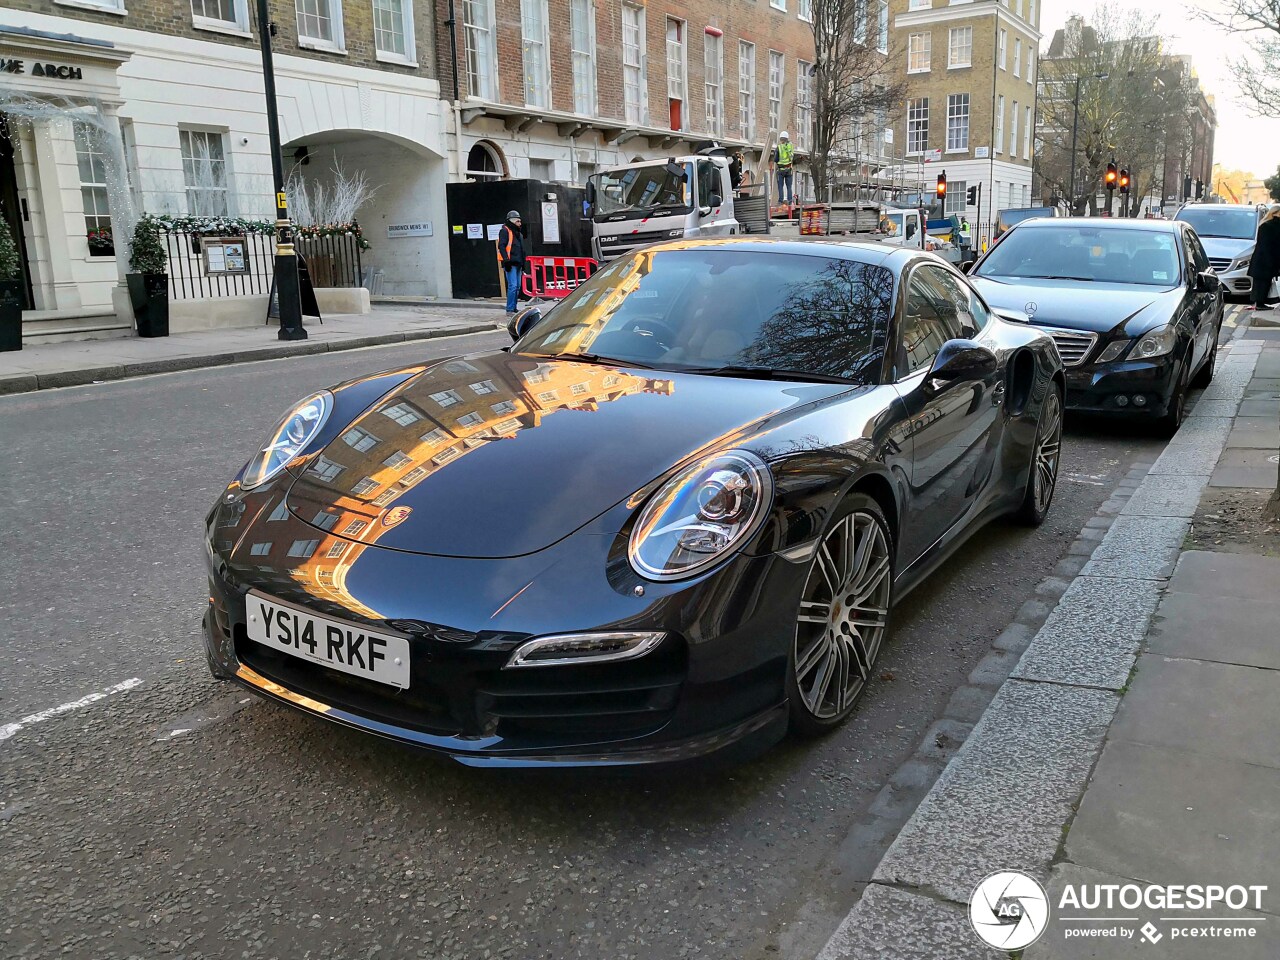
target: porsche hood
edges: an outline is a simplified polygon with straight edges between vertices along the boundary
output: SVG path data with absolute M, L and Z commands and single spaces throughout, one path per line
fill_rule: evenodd
M 295 480 L 288 494 L 289 509 L 302 521 L 352 541 L 423 554 L 481 558 L 511 557 L 536 552 L 562 539 L 696 452 L 753 434 L 760 420 L 849 391 L 849 386 L 732 379 L 497 353 L 442 361 L 400 386 L 352 421 Z

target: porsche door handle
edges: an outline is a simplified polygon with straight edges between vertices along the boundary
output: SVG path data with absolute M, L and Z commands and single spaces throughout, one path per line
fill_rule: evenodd
M 1000 406 L 1004 401 L 1006 393 L 1006 385 L 1002 382 L 996 386 L 992 392 L 992 397 L 991 401 L 993 406 Z

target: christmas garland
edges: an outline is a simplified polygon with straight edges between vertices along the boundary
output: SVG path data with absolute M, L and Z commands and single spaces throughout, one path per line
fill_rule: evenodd
M 145 214 L 141 219 L 157 229 L 167 232 L 181 232 L 206 236 L 240 236 L 252 234 L 275 236 L 276 226 L 274 221 L 233 217 L 183 216 Z M 301 238 L 312 239 L 346 236 L 352 236 L 360 250 L 368 250 L 371 246 L 357 222 L 339 224 L 295 226 L 295 234 Z

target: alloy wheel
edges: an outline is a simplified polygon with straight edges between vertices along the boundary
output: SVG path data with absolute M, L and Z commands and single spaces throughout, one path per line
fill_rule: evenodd
M 801 599 L 794 648 L 795 681 L 807 712 L 818 721 L 836 720 L 851 708 L 870 678 L 887 626 L 892 583 L 892 561 L 888 537 L 879 519 L 869 512 L 857 510 L 840 520 L 820 544 Z
M 1039 513 L 1047 512 L 1055 491 L 1059 466 L 1062 428 L 1063 423 L 1061 403 L 1056 389 L 1051 390 L 1044 403 L 1040 432 L 1034 455 L 1032 480 L 1035 506 Z

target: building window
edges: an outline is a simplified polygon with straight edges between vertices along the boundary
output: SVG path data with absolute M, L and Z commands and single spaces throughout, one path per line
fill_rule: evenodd
M 391 469 L 401 469 L 413 462 L 411 458 L 402 451 L 398 450 L 383 460 L 383 465 Z
M 437 466 L 441 466 L 453 460 L 462 455 L 462 450 L 457 446 L 447 448 L 439 454 L 432 458 L 432 463 Z
M 908 73 L 929 72 L 931 64 L 931 32 L 909 34 L 908 42 Z
M 1007 30 L 1000 28 L 998 36 L 998 49 L 997 58 L 1000 69 L 1007 70 Z
M 251 545 L 250 552 L 251 556 L 264 556 L 269 555 L 272 546 L 272 542 L 258 542 Z
M 590 116 L 596 113 L 597 105 L 595 51 L 596 47 L 595 26 L 595 9 L 593 0 L 571 0 L 570 7 L 574 94 L 574 111 L 579 114 Z
M 223 134 L 219 132 L 181 129 L 179 133 L 184 177 L 188 204 L 188 213 L 193 216 L 229 216 L 225 153 Z
M 494 99 L 496 92 L 496 58 L 494 48 L 494 0 L 463 0 L 463 7 L 466 65 L 468 90 L 474 96 L 488 100 Z
M 349 544 L 340 541 L 332 544 L 327 553 L 327 558 L 334 559 L 341 557 L 345 552 Z
M 282 521 L 288 519 L 289 513 L 285 502 L 281 501 L 268 517 L 268 521 Z
M 420 440 L 429 446 L 436 446 L 448 440 L 450 435 L 442 428 L 438 427 L 421 436 Z
M 389 489 L 380 494 L 371 501 L 372 505 L 381 507 L 387 505 L 399 496 L 400 491 Z
M 1017 158 L 1019 142 L 1019 123 L 1020 117 L 1019 104 L 1016 100 L 1012 102 L 1011 125 L 1009 141 L 1009 153 L 1012 158 Z
M 485 395 L 497 392 L 496 387 L 492 380 L 485 380 L 470 384 L 470 388 L 476 395 Z
M 769 100 L 768 104 L 769 118 L 769 129 L 771 133 L 779 132 L 780 126 L 782 98 L 782 89 L 785 66 L 785 54 L 770 49 L 769 54 Z
M 811 147 L 812 109 L 812 91 L 813 85 L 812 64 L 798 59 L 797 65 L 796 114 L 796 123 L 795 142 L 798 149 L 808 151 Z
M 375 47 L 378 57 L 409 63 L 416 61 L 412 13 L 412 0 L 372 0 Z
M 353 485 L 351 492 L 355 495 L 362 495 L 377 489 L 380 485 L 374 478 L 366 476 Z
M 723 41 L 722 36 L 704 32 L 704 67 L 706 122 L 706 132 L 714 136 L 722 136 L 723 106 Z
M 972 26 L 953 28 L 949 31 L 949 41 L 948 68 L 963 68 L 972 66 L 972 54 L 973 30 Z
M 622 4 L 623 84 L 625 121 L 633 123 L 648 124 L 647 98 L 646 16 L 644 8 L 628 4 Z
M 907 139 L 906 152 L 907 156 L 918 155 L 928 150 L 929 117 L 930 107 L 929 98 L 925 97 L 908 101 L 907 122 Z
M 422 419 L 421 413 L 408 403 L 402 402 L 390 406 L 381 411 L 385 416 L 402 426 L 408 426 Z
M 1034 26 L 1036 23 L 1036 4 L 1035 0 L 1028 0 L 1028 11 L 1027 20 Z
M 343 535 L 350 536 L 356 536 L 365 529 L 368 525 L 366 521 L 357 519 L 353 519 L 341 531 Z
M 407 488 L 411 487 L 422 480 L 428 475 L 428 471 L 425 467 L 420 465 L 415 467 L 403 475 L 398 481 L 403 487 Z
M 379 438 L 370 432 L 360 427 L 353 427 L 342 434 L 342 440 L 358 452 L 366 452 L 380 442 Z
M 464 428 L 476 426 L 483 423 L 484 417 L 478 412 L 473 411 L 465 414 L 457 420 L 457 425 Z
M 516 411 L 516 405 L 513 401 L 505 400 L 491 405 L 491 409 L 496 416 L 508 416 Z
M 672 130 L 680 130 L 685 128 L 684 104 L 686 100 L 686 73 L 685 22 L 674 18 L 668 18 L 666 22 L 666 59 L 669 108 L 669 125 Z
M 1022 46 L 1022 42 L 1020 38 L 1015 38 L 1013 62 L 1013 73 L 1016 79 L 1021 76 Z
M 1023 151 L 1024 159 L 1031 160 L 1033 124 L 1033 108 L 1027 105 L 1024 109 L 1025 122 L 1023 136 L 1024 136 Z
M 1026 57 L 1025 78 L 1029 84 L 1034 84 L 1034 69 L 1035 45 L 1029 43 L 1026 52 Z
M 114 251 L 111 219 L 108 198 L 106 165 L 107 159 L 91 129 L 81 124 L 75 124 L 74 131 L 83 209 L 89 252 L 90 256 L 114 256 Z
M 888 0 L 879 0 L 878 19 L 878 32 L 877 49 L 880 54 L 888 54 L 889 22 L 889 17 Z
M 970 99 L 969 94 L 953 94 L 948 97 L 947 128 L 947 150 L 963 151 L 969 148 L 969 127 Z
M 812 0 L 797 0 L 797 14 L 799 19 L 806 22 L 812 22 L 813 14 Z
M 299 41 L 300 45 L 316 46 L 333 49 L 343 49 L 343 41 L 341 0 L 295 0 Z
M 1006 109 L 1005 98 L 1004 94 L 997 97 L 996 107 L 994 152 L 997 154 L 1003 153 L 1004 145 L 1005 115 Z
M 288 557 L 305 558 L 309 558 L 313 556 L 319 544 L 319 540 L 312 540 L 294 540 L 287 553 Z
M 786 0 L 770 0 L 770 6 L 774 8 L 785 12 L 787 8 L 786 5 Z
M 755 113 L 756 109 L 755 92 L 756 76 L 755 45 L 747 42 L 739 42 L 739 101 L 740 113 L 739 136 L 750 143 L 755 141 Z
M 932 0 L 910 0 L 909 5 L 909 10 L 929 9 L 932 5 Z
M 332 482 L 345 468 L 341 465 L 328 459 L 321 454 L 311 468 L 324 482 Z
M 313 517 L 311 523 L 314 526 L 326 531 L 330 531 L 339 519 L 337 514 L 330 513 L 323 511 L 319 511 Z
M 547 0 L 521 0 L 521 12 L 525 101 L 528 106 L 545 109 L 550 107 L 550 84 L 548 51 L 549 45 Z
M 966 211 L 968 185 L 966 181 L 954 181 L 948 183 L 948 190 L 944 205 L 944 214 L 949 215 L 953 214 L 964 215 Z
M 461 402 L 462 398 L 458 391 L 450 389 L 431 394 L 429 398 L 442 408 L 446 408 Z
M 248 24 L 247 5 L 245 0 L 191 0 L 193 23 L 196 27 L 202 27 L 243 32 L 248 32 Z M 115 0 L 110 0 L 103 5 L 119 9 L 123 4 Z

